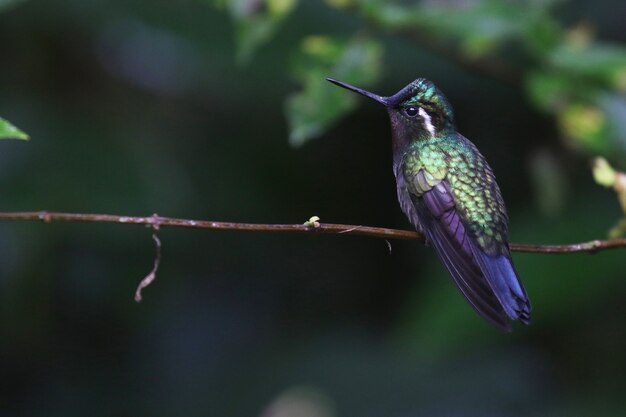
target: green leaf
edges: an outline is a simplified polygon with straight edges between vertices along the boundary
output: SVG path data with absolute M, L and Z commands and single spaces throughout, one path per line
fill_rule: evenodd
M 0 118 L 0 139 L 12 139 L 29 140 L 29 136 L 4 119 Z
M 609 150 L 608 137 L 610 130 L 609 122 L 606 114 L 600 107 L 593 103 L 581 102 L 573 102 L 563 107 L 557 116 L 559 127 L 563 134 L 577 145 L 582 146 L 585 150 L 597 153 L 605 153 Z
M 567 73 L 555 72 L 531 72 L 526 80 L 526 89 L 534 105 L 538 108 L 548 113 L 554 113 L 564 102 L 568 101 L 577 89 L 580 93 L 580 84 L 568 77 Z
M 568 43 L 554 49 L 548 58 L 549 63 L 554 67 L 561 71 L 584 76 L 620 91 L 626 91 L 626 48 L 616 45 L 597 43 L 593 43 L 580 45 Z
M 613 91 L 592 78 L 584 77 L 569 70 L 564 71 L 552 70 L 531 73 L 527 78 L 527 92 L 536 107 L 556 117 L 561 134 L 566 138 L 577 148 L 589 153 L 607 155 L 617 151 L 623 156 L 626 156 L 626 102 L 626 97 L 620 92 Z
M 399 3 L 380 0 L 362 0 L 357 2 L 360 12 L 368 19 L 390 30 L 400 30 L 414 32 L 424 38 L 430 37 L 436 41 L 451 40 L 458 42 L 464 55 L 475 58 L 489 54 L 509 41 L 513 40 L 526 41 L 532 33 L 534 43 L 538 38 L 544 41 L 549 38 L 551 31 L 546 23 L 549 19 L 548 12 L 553 5 L 551 1 L 536 1 L 529 4 L 522 2 L 505 2 L 498 0 L 478 0 L 470 2 L 418 2 L 411 6 Z M 535 36 L 539 32 L 541 36 Z
M 592 162 L 592 172 L 594 179 L 596 183 L 605 187 L 613 187 L 616 181 L 617 173 L 614 169 L 608 162 L 605 158 L 601 157 L 596 157 Z
M 626 134 L 626 97 L 617 93 L 608 93 L 600 90 L 593 98 L 585 100 L 574 100 L 559 108 L 557 115 L 560 128 L 565 137 L 572 139 L 577 146 L 589 153 L 617 157 L 626 155 L 626 144 L 623 139 Z
M 595 182 L 602 186 L 614 188 L 623 213 L 626 215 L 626 174 L 623 172 L 615 170 L 604 157 L 596 157 L 592 162 L 592 172 Z M 609 238 L 617 238 L 623 236 L 626 232 L 626 218 L 622 218 L 609 230 L 608 235 Z
M 327 37 L 313 36 L 304 40 L 293 70 L 293 75 L 304 83 L 304 89 L 288 98 L 285 109 L 290 131 L 290 143 L 295 146 L 299 146 L 311 139 L 320 135 L 341 117 L 356 107 L 357 97 L 329 84 L 325 78 L 331 76 L 364 87 L 371 85 L 379 76 L 381 67 L 382 47 L 379 43 L 362 37 L 358 37 L 347 42 Z
M 227 6 L 235 23 L 237 50 L 237 58 L 240 63 L 247 63 L 252 57 L 255 51 L 262 45 L 268 42 L 274 35 L 282 22 L 294 9 L 297 4 L 297 0 L 214 0 L 215 4 L 219 7 Z

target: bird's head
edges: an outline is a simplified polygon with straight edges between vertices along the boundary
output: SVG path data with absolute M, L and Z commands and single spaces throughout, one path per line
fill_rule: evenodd
M 394 133 L 405 132 L 415 137 L 434 136 L 441 132 L 454 127 L 454 122 L 452 109 L 443 93 L 430 81 L 423 78 L 419 78 L 409 84 L 392 96 L 384 97 L 334 79 L 326 78 L 332 83 L 370 98 L 384 105 L 387 109 L 391 120 Z

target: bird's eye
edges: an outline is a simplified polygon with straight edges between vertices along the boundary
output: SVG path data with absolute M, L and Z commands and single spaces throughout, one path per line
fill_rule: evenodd
M 414 117 L 418 114 L 418 110 L 416 107 L 410 106 L 411 107 L 406 107 L 404 110 L 405 114 L 410 117 Z

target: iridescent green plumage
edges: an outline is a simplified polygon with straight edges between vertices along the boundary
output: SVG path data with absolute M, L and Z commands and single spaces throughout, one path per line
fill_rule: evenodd
M 500 254 L 499 249 L 507 238 L 507 217 L 502 199 L 492 171 L 478 151 L 469 141 L 462 137 L 451 142 L 448 136 L 429 138 L 412 143 L 406 151 L 403 161 L 403 175 L 410 193 L 420 196 L 442 180 L 447 180 L 454 195 L 461 216 L 477 239 L 481 247 L 490 254 Z M 425 170 L 427 183 L 422 185 L 417 174 L 421 170 Z
M 530 303 L 513 266 L 508 245 L 508 220 L 503 200 L 491 169 L 476 147 L 467 139 L 456 131 L 452 110 L 444 95 L 429 80 L 417 79 L 391 97 L 379 96 L 335 80 L 328 79 L 333 83 L 371 98 L 385 105 L 388 111 L 392 125 L 393 165 L 397 183 L 398 198 L 402 209 L 414 226 L 423 232 L 436 251 L 461 292 L 479 314 L 493 324 L 505 330 L 511 329 L 509 321 L 518 319 L 524 323 L 530 321 Z

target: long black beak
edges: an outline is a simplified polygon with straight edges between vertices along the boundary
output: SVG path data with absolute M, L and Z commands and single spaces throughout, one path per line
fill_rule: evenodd
M 386 97 L 380 96 L 359 88 L 343 82 L 330 78 L 326 78 L 326 80 L 332 83 L 341 87 L 357 93 L 372 99 L 386 106 L 388 105 L 388 98 Z

